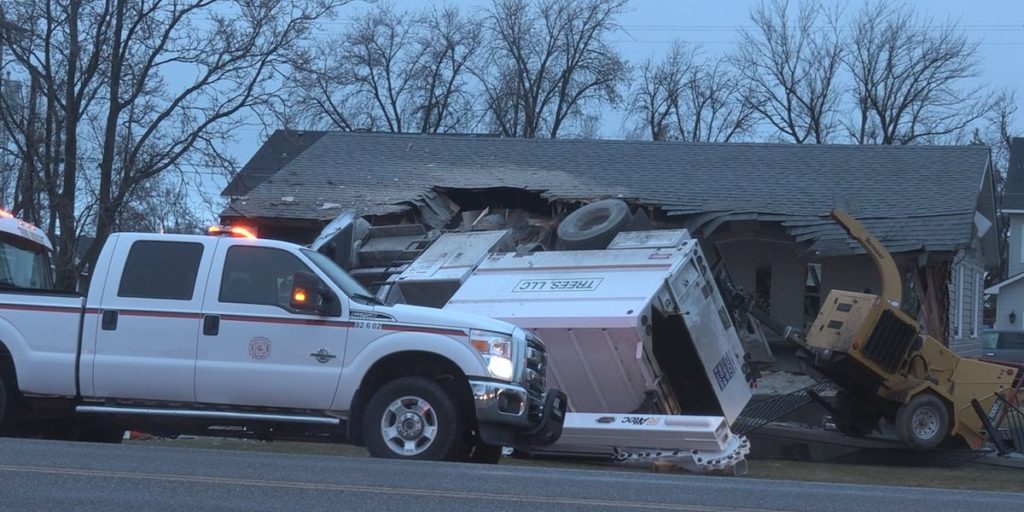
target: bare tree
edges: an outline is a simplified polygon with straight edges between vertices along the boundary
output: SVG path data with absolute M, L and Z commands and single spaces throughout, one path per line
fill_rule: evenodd
M 677 124 L 684 140 L 706 142 L 730 142 L 739 137 L 743 137 L 750 134 L 756 122 L 756 112 L 752 104 L 748 101 L 749 93 L 742 80 L 723 62 L 706 62 L 693 69 L 684 98 L 686 102 L 685 107 L 677 109 Z
M 290 62 L 289 51 L 304 40 L 316 20 L 328 15 L 345 0 L 235 0 L 224 2 L 209 0 L 1 0 L 0 8 L 9 24 L 3 27 L 3 44 L 16 66 L 15 72 L 36 80 L 40 86 L 40 128 L 22 131 L 21 138 L 27 142 L 33 136 L 48 204 L 49 233 L 57 242 L 58 283 L 71 288 L 79 272 L 74 240 L 84 227 L 94 228 L 97 242 L 80 261 L 91 263 L 139 186 L 167 171 L 203 159 L 223 159 L 219 148 L 245 120 L 245 116 L 271 101 Z
M 627 64 L 617 51 L 610 46 L 608 37 L 616 28 L 616 17 L 625 10 L 626 0 L 541 0 L 532 3 L 527 0 L 496 0 L 488 19 L 489 51 L 477 71 L 484 88 L 488 118 L 492 131 L 506 136 L 529 137 L 547 136 L 555 139 L 566 122 L 585 116 L 586 107 L 618 103 L 619 89 L 628 76 Z
M 705 58 L 699 49 L 676 41 L 662 61 L 655 63 L 648 59 L 639 67 L 639 79 L 631 94 L 630 115 L 641 119 L 645 129 L 653 140 L 678 140 L 708 142 L 727 142 L 750 134 L 756 119 L 754 107 L 746 100 L 748 95 L 743 83 L 727 62 Z
M 762 2 L 750 15 L 755 29 L 741 31 L 739 44 L 734 58 L 738 71 L 750 87 L 750 106 L 783 137 L 797 143 L 825 143 L 834 135 L 837 127 L 836 115 L 840 92 L 837 86 L 837 77 L 842 66 L 844 46 L 839 27 L 842 6 L 827 8 L 821 2 L 802 1 L 794 14 L 789 0 L 772 0 Z
M 200 234 L 208 224 L 201 214 L 196 211 L 186 179 L 169 174 L 157 176 L 141 184 L 133 190 L 123 210 L 118 216 L 113 227 L 115 231 Z
M 483 30 L 478 19 L 462 16 L 453 6 L 429 13 L 420 19 L 426 30 L 419 36 L 419 45 L 425 50 L 421 67 L 417 70 L 419 99 L 416 114 L 420 124 L 419 131 L 423 133 L 432 133 L 458 131 L 469 127 L 474 121 L 475 98 L 470 64 L 482 47 Z
M 976 44 L 952 22 L 940 24 L 917 14 L 912 8 L 887 2 L 876 2 L 864 6 L 855 19 L 847 63 L 852 79 L 859 116 L 850 126 L 851 135 L 858 143 L 905 144 L 924 141 L 932 142 L 941 137 L 958 134 L 985 115 L 991 99 L 984 91 L 984 86 L 968 87 L 965 80 L 979 76 Z
M 1007 171 L 1011 141 L 1014 136 L 1020 133 L 1016 124 L 1019 105 L 1017 98 L 1016 91 L 1011 89 L 1003 89 L 995 92 L 984 117 L 985 125 L 985 132 L 990 136 L 982 137 L 982 141 L 993 149 L 993 160 L 997 169 L 1003 172 Z
M 639 119 L 652 140 L 659 141 L 673 138 L 673 131 L 672 123 L 679 108 L 693 70 L 697 66 L 695 62 L 697 49 L 678 41 L 673 43 L 663 60 L 657 62 L 649 58 L 643 61 L 637 69 L 638 79 L 630 95 L 630 115 Z
M 316 116 L 325 116 L 335 128 L 345 130 L 364 129 L 406 132 L 438 133 L 465 129 L 472 123 L 473 101 L 468 64 L 480 47 L 482 30 L 478 21 L 462 15 L 454 6 L 417 14 L 396 10 L 389 4 L 381 4 L 372 10 L 354 19 L 352 28 L 310 50 L 304 54 L 296 89 L 314 125 Z

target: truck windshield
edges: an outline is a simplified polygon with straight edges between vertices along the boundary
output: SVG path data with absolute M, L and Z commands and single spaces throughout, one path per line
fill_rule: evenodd
M 323 254 L 316 251 L 306 249 L 302 249 L 303 253 L 339 287 L 349 297 L 365 302 L 379 302 L 376 298 L 359 283 L 332 260 Z
M 45 290 L 53 289 L 53 281 L 48 252 L 46 248 L 28 240 L 5 233 L 0 233 L 0 288 L 15 288 Z

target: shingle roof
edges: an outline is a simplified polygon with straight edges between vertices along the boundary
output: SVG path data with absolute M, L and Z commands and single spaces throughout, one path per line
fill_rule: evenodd
M 1002 204 L 1002 208 L 1012 210 L 1024 210 L 1024 138 L 1012 138 L 1011 145 L 1009 164 L 1007 171 L 1007 177 Z
M 970 242 L 978 196 L 988 166 L 989 150 L 986 146 L 881 146 L 757 144 L 720 144 L 594 140 L 511 139 L 485 136 L 353 133 L 329 132 L 243 198 L 232 201 L 223 216 L 327 220 L 348 208 L 372 216 L 407 211 L 430 195 L 434 187 L 473 189 L 512 187 L 535 191 L 549 199 L 586 201 L 594 198 L 621 197 L 635 203 L 658 206 L 668 215 L 683 215 L 691 228 L 706 227 L 720 221 L 746 218 L 781 222 L 795 238 L 814 242 L 816 250 L 850 252 L 852 242 L 826 217 L 833 206 L 845 206 L 895 252 L 918 250 L 954 250 Z
M 231 181 L 222 192 L 222 195 L 233 196 L 244 195 L 265 181 L 326 133 L 321 131 L 304 131 L 276 130 L 248 161 L 242 169 Z

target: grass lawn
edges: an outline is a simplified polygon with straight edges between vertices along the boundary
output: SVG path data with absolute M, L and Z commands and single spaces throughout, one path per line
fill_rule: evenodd
M 749 473 L 745 478 L 754 478 L 918 487 L 1020 492 L 1024 492 L 1024 470 L 968 465 L 957 467 L 903 467 L 804 462 L 779 460 L 750 460 Z M 278 453 L 326 455 L 353 457 L 368 457 L 364 448 L 337 444 L 290 442 L 283 441 L 271 442 L 248 440 L 200 437 L 174 440 L 158 439 L 131 442 L 137 444 L 196 448 L 271 452 Z M 500 464 L 608 471 L 647 471 L 640 468 L 597 462 L 504 458 Z

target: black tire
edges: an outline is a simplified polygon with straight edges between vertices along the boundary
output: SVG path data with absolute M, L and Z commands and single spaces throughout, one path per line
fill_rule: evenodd
M 897 432 L 901 440 L 909 447 L 918 450 L 928 450 L 938 447 L 945 439 L 950 431 L 950 419 L 949 410 L 941 399 L 933 395 L 925 393 L 915 396 L 898 410 L 895 424 Z
M 20 399 L 13 376 L 6 368 L 0 367 L 0 436 L 13 436 L 19 433 L 15 428 L 15 424 L 22 409 L 20 403 Z
M 835 405 L 841 415 L 835 419 L 837 429 L 845 435 L 853 437 L 863 437 L 876 429 L 881 418 L 880 414 L 867 409 L 849 393 L 844 390 L 839 390 L 835 396 Z
M 628 225 L 631 219 L 629 207 L 624 201 L 616 199 L 607 199 L 586 205 L 573 212 L 560 223 L 557 229 L 557 233 L 560 248 L 581 250 L 592 249 L 604 249 L 620 231 Z
M 465 451 L 462 447 L 462 441 L 466 435 L 466 420 L 454 397 L 439 384 L 423 377 L 402 377 L 384 384 L 372 396 L 366 406 L 363 417 L 363 436 L 368 451 L 372 457 L 411 460 L 458 460 Z

